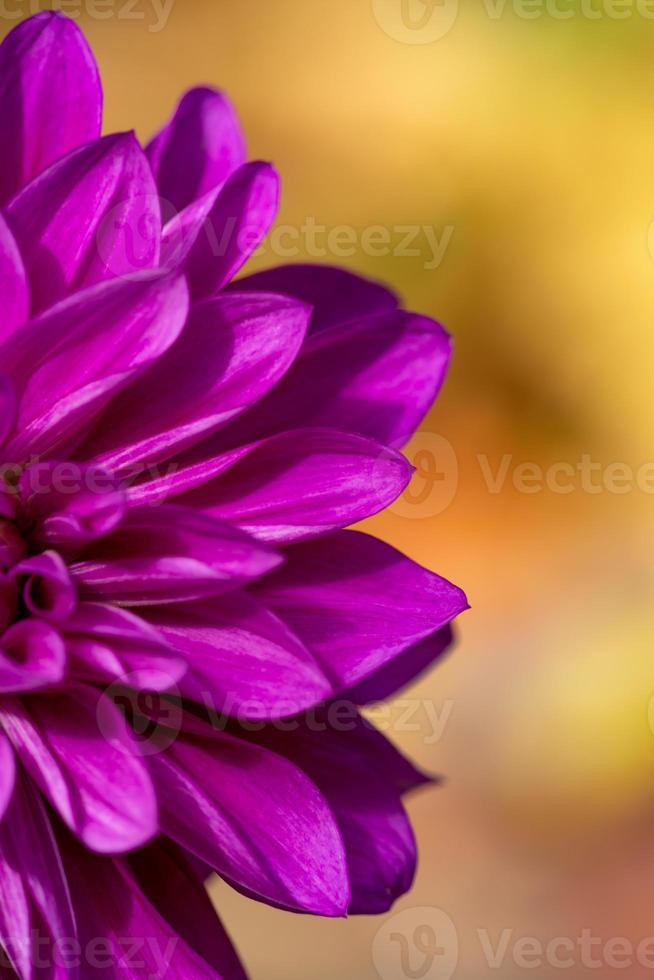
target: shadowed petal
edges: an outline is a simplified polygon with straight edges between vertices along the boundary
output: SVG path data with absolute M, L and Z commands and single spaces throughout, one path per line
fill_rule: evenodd
M 393 446 L 407 442 L 431 406 L 444 380 L 451 353 L 450 339 L 441 326 L 428 318 L 400 310 L 330 327 L 311 335 L 287 375 L 271 394 L 223 433 L 223 444 L 233 446 L 256 440 L 275 431 L 302 426 L 321 426 L 359 433 Z
M 66 619 L 74 609 L 77 598 L 75 587 L 65 563 L 56 551 L 47 551 L 24 559 L 11 569 L 10 576 L 20 590 L 22 599 L 26 608 L 32 615 L 54 623 L 59 623 Z
M 140 887 L 125 859 L 100 858 L 84 850 L 73 840 L 62 834 L 59 839 L 72 896 L 78 919 L 78 932 L 82 949 L 93 948 L 92 944 L 102 940 L 100 959 L 103 968 L 84 973 L 84 980 L 99 976 L 111 980 L 143 980 L 147 977 L 171 980 L 245 980 L 231 950 L 225 961 L 225 969 L 209 964 L 202 954 L 209 955 L 213 948 L 209 937 L 202 943 L 196 933 L 178 931 L 166 916 L 167 906 L 160 911 L 158 897 L 154 894 L 150 902 Z M 177 872 L 173 880 L 177 890 L 177 899 L 189 918 L 208 926 L 207 898 L 202 897 L 194 883 Z M 221 928 L 216 919 L 213 926 L 217 931 Z M 170 870 L 169 862 L 164 866 Z
M 350 914 L 380 914 L 386 912 L 400 896 L 408 891 L 413 881 L 417 859 L 414 835 L 401 800 L 401 792 L 430 781 L 412 767 L 379 732 L 352 710 L 347 722 L 337 722 L 338 714 L 326 706 L 312 714 L 312 725 L 300 718 L 292 732 L 284 733 L 270 726 L 257 739 L 270 748 L 288 758 L 308 775 L 325 796 L 336 818 L 345 843 L 352 894 Z
M 111 532 L 122 521 L 126 508 L 126 495 L 115 476 L 98 466 L 58 461 L 43 461 L 27 467 L 22 473 L 18 486 L 24 511 L 33 525 L 32 536 L 40 545 L 57 549 L 65 554 Z
M 11 379 L 6 375 L 0 373 L 0 445 L 5 442 L 10 435 L 13 429 L 15 421 L 17 408 L 17 402 L 15 390 Z
M 4 734 L 0 733 L 0 824 L 10 801 L 14 790 L 15 780 L 15 761 L 13 749 L 10 743 Z
M 225 980 L 247 980 L 232 944 L 213 907 L 202 882 L 195 873 L 190 863 L 183 855 L 180 849 L 164 838 L 160 839 L 129 858 L 130 866 L 144 894 L 151 900 L 165 920 L 172 925 L 176 933 L 208 962 L 217 969 Z
M 414 682 L 451 648 L 453 641 L 453 632 L 449 625 L 415 644 L 374 672 L 347 692 L 347 697 L 357 704 L 364 705 L 384 701 L 393 697 Z
M 97 65 L 82 33 L 72 20 L 53 12 L 44 12 L 23 22 L 8 35 L 0 47 L 0 131 L 3 135 L 3 162 L 0 171 L 0 205 L 4 203 L 23 186 L 53 162 L 78 146 L 97 137 L 101 133 L 102 93 Z
M 0 343 L 26 321 L 29 310 L 29 290 L 23 261 L 16 242 L 4 218 L 0 215 L 0 293 L 2 300 L 0 307 Z
M 256 595 L 283 619 L 314 653 L 342 690 L 358 683 L 418 641 L 439 630 L 467 608 L 465 594 L 451 583 L 418 565 L 388 545 L 360 532 L 342 531 L 327 537 L 289 547 L 285 552 L 286 564 L 254 587 Z
M 353 322 L 369 316 L 390 312 L 398 307 L 397 296 L 384 286 L 340 268 L 315 264 L 291 264 L 256 273 L 240 279 L 228 288 L 236 288 L 240 291 L 259 291 L 280 293 L 294 296 L 312 306 L 313 312 L 310 327 L 310 333 L 347 322 Z
M 24 952 L 33 962 L 23 965 L 24 976 L 30 976 L 32 967 L 43 960 L 43 950 L 32 944 L 41 935 L 40 922 L 33 914 L 37 909 L 43 923 L 47 926 L 49 945 L 45 952 L 45 959 L 59 942 L 74 943 L 77 937 L 77 929 L 69 891 L 58 848 L 49 818 L 40 796 L 27 779 L 22 777 L 17 783 L 13 799 L 5 820 L 0 823 L 0 848 L 5 881 L 0 887 L 0 897 L 16 871 L 20 876 L 27 902 L 27 916 L 24 916 L 25 906 L 18 900 L 18 915 L 14 917 L 30 924 L 29 939 L 24 946 Z M 79 975 L 79 970 L 72 966 L 66 976 L 72 979 Z M 21 937 L 20 933 L 9 933 L 16 945 Z M 62 976 L 56 970 L 51 974 L 52 978 Z M 14 889 L 15 900 L 19 896 Z
M 323 796 L 304 774 L 285 759 L 261 747 L 208 729 L 209 737 L 190 735 L 179 738 L 166 753 L 152 757 L 152 771 L 161 807 L 162 830 L 234 884 L 270 902 L 301 911 L 330 916 L 344 915 L 350 899 L 343 844 L 335 820 Z

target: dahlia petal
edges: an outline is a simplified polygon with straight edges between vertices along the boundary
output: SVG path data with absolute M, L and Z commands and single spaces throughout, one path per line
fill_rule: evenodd
M 161 267 L 167 269 L 178 269 L 185 265 L 191 252 L 211 213 L 221 188 L 218 186 L 209 191 L 166 221 L 162 232 L 160 260 Z
M 49 551 L 26 558 L 18 563 L 11 571 L 10 577 L 20 588 L 25 606 L 32 615 L 53 623 L 60 623 L 68 617 L 74 608 L 77 600 L 76 590 L 65 563 L 57 552 Z
M 230 940 L 212 905 L 204 886 L 178 848 L 163 837 L 129 858 L 131 868 L 142 891 L 179 936 L 208 963 L 216 969 L 225 980 L 248 980 Z
M 11 799 L 14 791 L 16 774 L 16 770 L 14 753 L 11 744 L 5 736 L 0 731 L 0 825 Z
M 63 641 L 58 632 L 46 623 L 38 620 L 27 619 L 17 622 L 4 633 L 0 642 L 0 691 L 4 694 L 32 691 L 59 683 L 64 678 L 66 667 L 66 653 Z
M 399 496 L 410 482 L 412 467 L 401 454 L 369 439 L 328 430 L 298 429 L 255 444 L 218 478 L 183 496 L 179 502 L 189 506 L 202 508 L 213 515 L 237 525 L 261 540 L 284 543 L 306 539 L 345 527 L 381 511 Z
M 0 215 L 0 295 L 2 295 L 2 304 L 0 308 L 0 342 L 24 323 L 29 313 L 29 292 L 24 265 L 16 242 L 4 218 Z
M 0 360 L 16 386 L 20 400 L 18 424 L 22 431 L 12 442 L 5 453 L 17 461 L 35 453 L 53 452 L 88 427 L 89 422 L 117 391 L 172 345 L 184 325 L 188 298 L 185 282 L 181 277 L 160 276 L 149 273 L 130 280 L 118 280 L 92 287 L 57 305 L 10 337 L 0 349 Z
M 396 900 L 410 889 L 415 874 L 417 857 L 415 839 L 396 784 L 411 775 L 417 785 L 426 782 L 384 737 L 360 716 L 353 713 L 342 725 L 331 723 L 328 706 L 314 713 L 312 726 L 300 718 L 293 732 L 284 733 L 269 727 L 261 738 L 266 746 L 283 755 L 304 771 L 325 796 L 337 820 L 346 848 L 352 893 L 352 900 L 349 911 L 353 914 L 381 914 L 389 910 Z
M 81 602 L 62 627 L 69 656 L 77 676 L 87 681 L 113 682 L 120 681 L 134 688 L 150 691 L 165 691 L 176 685 L 186 671 L 186 663 L 174 651 L 159 631 L 127 610 L 115 606 Z
M 347 692 L 347 697 L 357 704 L 366 705 L 384 701 L 393 697 L 414 682 L 452 647 L 453 639 L 452 629 L 449 625 L 415 644 L 377 670 Z
M 67 837 L 60 842 L 64 855 L 64 861 L 78 920 L 78 933 L 82 950 L 103 939 L 98 957 L 101 967 L 85 966 L 81 980 L 101 976 L 109 980 L 141 980 L 145 977 L 173 980 L 242 980 L 239 973 L 219 972 L 211 966 L 177 933 L 158 911 L 156 897 L 151 904 L 143 893 L 125 861 L 120 859 L 100 858 L 84 850 Z M 188 906 L 189 916 L 195 912 L 199 904 L 197 894 L 187 887 L 181 890 L 181 883 L 178 877 L 180 905 Z
M 6 375 L 0 373 L 0 445 L 5 442 L 10 435 L 13 429 L 15 421 L 17 409 L 17 402 L 15 390 L 11 379 Z
M 77 936 L 75 916 L 61 859 L 50 821 L 40 796 L 24 777 L 18 781 L 12 803 L 5 820 L 0 825 L 0 849 L 3 858 L 2 863 L 18 870 L 31 906 L 39 911 L 40 917 L 48 929 L 51 942 L 55 944 L 60 941 L 74 942 Z M 31 929 L 30 939 L 24 948 L 30 954 L 38 921 L 28 912 Z M 50 976 L 78 977 L 78 970 L 73 968 L 66 973 L 60 973 L 55 969 Z
M 190 253 L 187 271 L 192 294 L 196 299 L 216 294 L 229 282 L 258 247 L 270 228 L 277 213 L 279 201 L 279 176 L 270 163 L 252 162 L 243 165 L 231 175 L 219 193 Z
M 128 488 L 127 494 L 129 506 L 157 506 L 174 498 L 181 498 L 197 488 L 213 482 L 223 473 L 249 454 L 252 446 L 243 446 L 205 459 L 205 452 L 210 452 L 209 447 L 212 440 L 207 440 L 175 457 L 162 473 L 158 467 L 148 468 L 140 474 L 136 483 Z
M 341 531 L 327 537 L 289 547 L 285 552 L 286 564 L 253 588 L 256 595 L 288 624 L 344 689 L 355 685 L 418 641 L 438 631 L 468 607 L 462 591 L 444 579 L 418 565 L 385 543 L 357 531 Z
M 296 297 L 314 308 L 310 326 L 310 334 L 331 326 L 362 319 L 369 316 L 391 312 L 398 307 L 398 297 L 383 285 L 361 277 L 342 268 L 313 264 L 291 264 L 259 272 L 239 280 L 228 288 L 236 288 L 240 291 L 259 291 L 280 293 Z
M 187 736 L 178 739 L 167 752 L 151 758 L 153 776 L 161 809 L 162 831 L 208 864 L 229 881 L 268 902 L 320 915 L 338 916 L 346 913 L 350 898 L 344 848 L 335 820 L 323 796 L 304 774 L 285 759 L 257 745 L 209 730 L 209 737 Z
M 390 446 L 407 442 L 432 404 L 445 377 L 450 355 L 450 339 L 441 326 L 428 318 L 402 311 L 396 311 L 330 327 L 310 336 L 289 372 L 275 390 L 225 432 L 224 439 L 232 446 L 255 440 L 276 431 L 301 426 L 323 426 L 366 435 Z
M 27 467 L 21 475 L 18 486 L 23 506 L 34 524 L 33 536 L 41 545 L 63 549 L 78 548 L 92 540 L 110 533 L 120 522 L 125 514 L 127 498 L 116 477 L 98 466 L 53 461 L 43 461 Z
M 225 423 L 262 397 L 289 368 L 300 347 L 306 331 L 310 311 L 303 304 L 287 298 L 267 295 L 247 296 L 233 294 L 202 303 L 195 307 L 185 328 L 175 345 L 141 378 L 112 403 L 111 410 L 90 435 L 81 452 L 95 457 L 114 470 L 146 460 L 150 464 L 175 452 Z
M 143 605 L 185 601 L 236 589 L 267 573 L 279 564 L 281 557 L 269 547 L 256 541 L 231 525 L 187 508 L 166 505 L 158 508 L 138 508 L 130 511 L 127 519 L 115 533 L 90 546 L 83 561 L 74 564 L 71 569 L 84 597 L 132 605 Z
M 3 164 L 0 174 L 0 205 L 6 201 L 50 164 L 78 146 L 97 137 L 100 131 L 102 108 L 102 91 L 97 67 L 83 34 L 71 20 L 56 13 L 44 12 L 23 22 L 8 35 L 0 47 L 0 130 L 3 134 Z
M 142 760 L 137 756 L 134 741 L 122 716 L 110 701 L 94 688 L 81 685 L 70 685 L 65 692 L 21 698 L 22 701 L 3 699 L 0 720 L 26 770 L 68 826 L 92 850 L 104 853 L 118 853 L 142 846 L 156 834 L 158 825 L 156 800 L 148 773 Z
M 216 713 L 251 719 L 267 719 L 295 715 L 331 695 L 331 686 L 314 658 L 282 622 L 245 592 L 236 592 L 224 597 L 196 603 L 186 603 L 172 608 L 160 607 L 146 611 L 146 616 L 171 646 L 182 654 L 188 663 L 188 671 L 178 684 L 182 696 L 196 701 Z
M 4 859 L 0 863 L 0 941 L 20 980 L 32 980 L 33 975 L 32 950 L 32 917 L 26 884 L 21 873 L 20 867 Z M 7 814 L 0 827 L 0 842 L 3 846 L 3 858 L 6 830 L 5 825 L 8 819 Z
M 138 273 L 155 267 L 158 263 L 161 222 L 157 192 L 146 158 L 132 132 L 104 137 L 82 147 L 58 162 L 21 191 L 7 206 L 7 219 L 21 250 L 30 283 L 33 313 L 52 305 L 69 293 L 111 278 Z
M 245 142 L 234 109 L 224 94 L 206 87 L 192 89 L 184 95 L 170 121 L 148 146 L 146 151 L 161 197 L 179 211 L 227 179 L 246 159 Z

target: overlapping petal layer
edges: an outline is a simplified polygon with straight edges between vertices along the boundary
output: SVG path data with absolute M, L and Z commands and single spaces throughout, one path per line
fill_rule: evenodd
M 406 488 L 412 469 L 399 451 L 432 405 L 450 362 L 450 340 L 440 324 L 402 309 L 390 290 L 338 269 L 295 265 L 232 281 L 272 226 L 278 206 L 279 178 L 270 164 L 249 160 L 234 111 L 224 95 L 207 87 L 190 91 L 144 151 L 132 133 L 100 136 L 101 92 L 96 65 L 79 28 L 60 14 L 42 13 L 24 22 L 0 45 L 0 125 L 8 146 L 0 165 L 0 907 L 0 972 L 18 980 L 167 977 L 245 980 L 243 971 L 204 891 L 202 876 L 215 871 L 241 892 L 280 908 L 329 916 L 381 913 L 412 885 L 416 847 L 401 797 L 427 780 L 363 719 L 355 706 L 390 696 L 443 653 L 451 641 L 451 623 L 468 605 L 460 589 L 368 535 L 347 528 L 390 505 Z M 99 938 L 105 943 L 102 964 L 88 950 Z M 124 948 L 129 939 L 140 943 L 136 957 Z M 74 943 L 78 958 L 62 955 Z

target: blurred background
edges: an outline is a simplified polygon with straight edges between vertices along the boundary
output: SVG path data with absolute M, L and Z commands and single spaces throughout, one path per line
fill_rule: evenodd
M 654 229 L 654 5 L 641 0 L 290 0 L 143 0 L 94 5 L 88 0 L 81 19 L 105 77 L 107 130 L 132 128 L 149 139 L 187 87 L 206 82 L 227 89 L 240 112 L 252 157 L 274 160 L 284 180 L 280 224 L 292 233 L 265 247 L 255 266 L 302 260 L 338 263 L 394 285 L 407 305 L 440 319 L 455 337 L 455 359 L 443 396 L 407 451 L 419 469 L 408 495 L 371 526 L 375 533 L 467 589 L 473 609 L 461 619 L 457 650 L 377 719 L 422 767 L 446 775 L 446 785 L 410 800 L 422 860 L 415 888 L 385 920 L 318 921 L 272 911 L 216 885 L 214 898 L 254 980 L 429 980 L 577 976 L 646 978 L 654 973 L 654 941 L 635 949 L 654 932 L 651 891 L 654 867 L 654 701 L 652 532 L 654 499 Z M 421 953 L 421 928 L 433 924 L 442 952 Z M 402 960 L 398 934 L 406 936 L 409 959 Z M 84 3 L 66 0 L 62 9 L 75 14 Z

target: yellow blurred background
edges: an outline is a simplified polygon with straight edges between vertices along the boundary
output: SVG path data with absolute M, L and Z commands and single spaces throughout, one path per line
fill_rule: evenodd
M 239 109 L 252 157 L 274 160 L 284 180 L 280 224 L 299 230 L 310 221 L 323 228 L 324 258 L 302 232 L 288 256 L 267 247 L 258 266 L 306 258 L 336 262 L 394 285 L 408 306 L 441 319 L 455 337 L 456 357 L 443 396 L 407 452 L 420 468 L 410 495 L 372 524 L 375 532 L 467 589 L 473 609 L 461 620 L 457 651 L 378 719 L 423 768 L 446 775 L 445 786 L 409 802 L 422 858 L 414 891 L 384 920 L 321 921 L 278 913 L 215 886 L 214 898 L 254 980 L 431 980 L 576 976 L 654 976 L 654 957 L 627 953 L 654 933 L 654 707 L 652 520 L 654 497 L 654 230 L 654 20 L 646 0 L 440 0 L 294 0 L 176 0 L 163 16 L 155 0 L 115 0 L 112 16 L 99 20 L 91 0 L 66 0 L 65 11 L 78 11 L 105 78 L 107 130 L 134 128 L 144 140 L 166 119 L 184 88 L 206 82 L 226 89 Z M 458 961 L 444 929 L 448 954 L 428 961 L 414 943 L 435 908 L 449 917 L 458 937 Z M 390 236 L 389 248 L 370 248 L 363 232 L 381 225 Z M 412 959 L 402 966 L 393 934 L 405 931 Z M 597 939 L 590 958 L 580 943 L 586 929 Z M 414 229 L 408 255 L 403 228 Z

